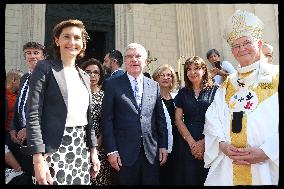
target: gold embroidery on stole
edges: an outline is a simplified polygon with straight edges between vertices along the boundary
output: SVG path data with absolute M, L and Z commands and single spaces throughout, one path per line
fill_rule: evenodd
M 251 185 L 252 183 L 251 165 L 239 165 L 233 164 L 233 184 L 236 185 Z M 230 128 L 231 128 L 230 132 L 231 142 L 232 145 L 239 148 L 243 148 L 247 147 L 247 118 L 246 114 L 244 114 L 242 120 L 242 129 L 240 133 L 233 133 L 232 130 L 232 114 L 231 117 Z

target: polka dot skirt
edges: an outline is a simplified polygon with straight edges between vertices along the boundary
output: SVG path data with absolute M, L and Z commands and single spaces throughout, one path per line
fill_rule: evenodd
M 51 154 L 47 154 L 46 160 L 48 164 L 52 178 L 55 180 L 54 185 L 90 185 L 90 154 L 86 145 L 86 132 L 85 127 L 78 126 L 76 127 L 65 127 L 62 142 L 59 148 L 56 152 Z M 37 184 L 35 177 L 33 177 L 33 183 Z

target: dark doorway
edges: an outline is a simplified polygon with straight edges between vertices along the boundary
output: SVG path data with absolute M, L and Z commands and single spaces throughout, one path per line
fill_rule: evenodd
M 52 30 L 55 25 L 61 21 L 71 19 L 78 19 L 82 21 L 85 25 L 90 38 L 87 44 L 87 48 L 85 53 L 85 57 L 77 62 L 79 64 L 84 61 L 90 58 L 96 58 L 102 62 L 106 52 L 110 50 L 115 48 L 115 32 L 114 9 L 114 4 L 46 4 L 46 20 L 45 27 L 46 25 L 45 38 L 45 46 L 46 44 L 48 54 L 50 59 L 54 58 L 51 47 L 52 41 Z
M 90 58 L 95 58 L 101 61 L 102 62 L 104 58 L 106 46 L 105 44 L 107 32 L 102 32 L 90 30 L 87 30 L 87 31 L 89 35 L 90 39 L 87 44 L 87 48 L 85 52 L 85 57 L 77 62 L 79 63 L 79 64 L 84 61 L 89 59 Z

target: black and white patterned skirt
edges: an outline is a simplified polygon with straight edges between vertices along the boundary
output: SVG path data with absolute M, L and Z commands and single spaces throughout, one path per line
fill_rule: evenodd
M 86 131 L 85 126 L 78 126 L 76 127 L 65 127 L 62 142 L 59 148 L 56 152 L 51 154 L 47 154 L 46 160 L 48 164 L 51 175 L 55 182 L 53 183 L 56 185 L 90 185 L 90 170 L 91 166 L 90 161 L 90 153 L 86 145 Z M 36 184 L 36 180 L 33 176 L 33 183 Z

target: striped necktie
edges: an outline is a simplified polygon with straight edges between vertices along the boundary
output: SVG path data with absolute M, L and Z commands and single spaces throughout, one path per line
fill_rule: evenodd
M 141 108 L 141 103 L 142 97 L 141 97 L 139 88 L 138 84 L 137 79 L 134 79 L 134 94 L 137 104 L 140 110 Z

